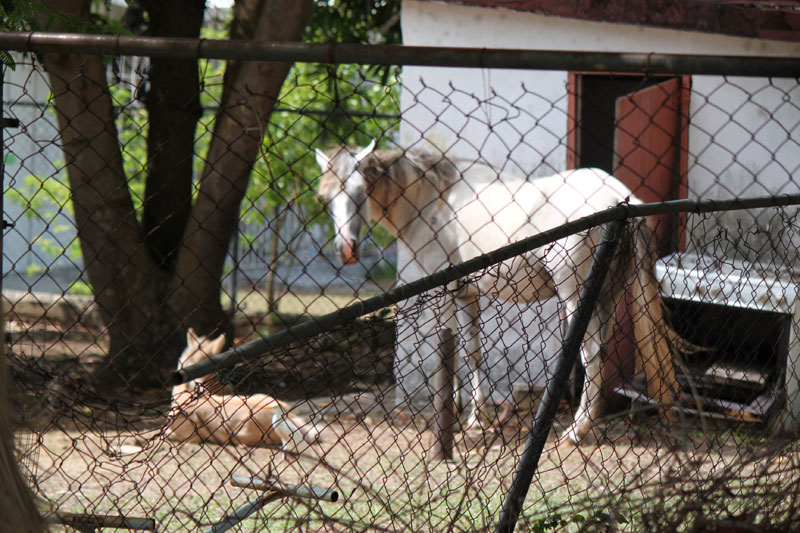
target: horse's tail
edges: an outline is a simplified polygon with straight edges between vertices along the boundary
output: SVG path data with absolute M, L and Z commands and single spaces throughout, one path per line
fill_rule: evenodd
M 676 374 L 673 349 L 689 353 L 697 351 L 697 347 L 683 338 L 669 326 L 666 320 L 664 303 L 660 293 L 660 285 L 655 275 L 655 261 L 650 230 L 645 219 L 638 219 L 630 222 L 630 230 L 632 238 L 628 277 L 632 297 L 631 314 L 633 321 L 633 335 L 636 348 L 636 363 L 637 371 L 643 371 L 646 381 L 646 391 L 648 396 L 660 406 L 661 415 L 671 423 L 676 421 L 675 412 L 672 408 L 679 390 Z

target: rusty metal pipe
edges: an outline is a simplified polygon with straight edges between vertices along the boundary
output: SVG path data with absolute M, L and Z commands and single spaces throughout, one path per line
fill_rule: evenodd
M 423 293 L 430 290 L 434 290 L 496 264 L 571 235 L 612 221 L 659 214 L 682 212 L 696 213 L 800 205 L 800 194 L 788 194 L 779 196 L 766 196 L 738 199 L 696 201 L 687 199 L 636 205 L 623 204 L 589 215 L 505 246 L 467 261 L 453 265 L 412 282 L 400 286 L 390 291 L 353 304 L 328 314 L 317 317 L 243 346 L 237 347 L 176 372 L 172 376 L 171 385 L 184 383 L 222 369 L 230 367 L 241 361 L 262 357 L 272 351 L 309 338 L 333 328 L 348 324 L 361 317 Z
M 570 320 L 560 353 L 556 359 L 552 377 L 548 381 L 530 431 L 527 437 L 525 448 L 518 464 L 494 533 L 513 533 L 548 436 L 551 431 L 558 407 L 568 383 L 570 370 L 579 358 L 580 348 L 603 286 L 618 244 L 618 239 L 625 221 L 613 221 L 605 226 L 602 240 L 597 249 L 587 278 L 582 287 L 575 315 Z
M 445 327 L 438 332 L 439 346 L 438 353 L 439 365 L 434 382 L 435 386 L 434 407 L 436 418 L 434 429 L 433 460 L 453 460 L 455 442 L 455 434 L 457 430 L 457 416 L 454 381 L 456 373 L 456 344 L 454 332 L 450 329 Z
M 292 42 L 267 42 L 154 37 L 93 35 L 35 32 L 0 32 L 0 50 L 39 53 L 78 53 L 116 56 L 125 55 L 158 57 L 297 62 L 365 64 L 548 70 L 572 70 L 588 72 L 609 72 L 655 74 L 708 74 L 750 76 L 800 77 L 800 59 L 784 57 L 750 57 L 641 53 L 623 53 L 432 47 L 387 45 L 333 44 Z
M 265 505 L 282 497 L 281 493 L 271 492 L 253 499 L 237 509 L 232 513 L 226 516 L 219 522 L 215 524 L 204 533 L 224 533 L 237 525 L 258 511 Z
M 285 483 L 273 478 L 264 479 L 255 477 L 232 476 L 231 481 L 232 486 L 243 488 L 249 488 L 262 491 L 274 491 L 289 496 L 316 499 L 331 502 L 337 502 L 339 499 L 339 492 L 334 490 L 317 488 L 305 485 L 298 485 Z
M 46 522 L 53 524 L 66 525 L 72 528 L 80 530 L 93 530 L 101 528 L 118 528 L 132 530 L 144 530 L 155 531 L 156 527 L 155 519 L 136 517 L 128 517 L 124 516 L 75 513 L 56 511 L 50 513 L 46 513 L 43 517 Z

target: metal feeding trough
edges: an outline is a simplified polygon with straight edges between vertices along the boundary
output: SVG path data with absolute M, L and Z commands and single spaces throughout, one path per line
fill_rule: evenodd
M 687 253 L 676 253 L 657 261 L 656 270 L 671 323 L 678 333 L 695 344 L 710 348 L 708 352 L 686 355 L 683 368 L 678 368 L 678 378 L 681 385 L 681 402 L 687 411 L 696 410 L 698 399 L 706 416 L 765 423 L 775 430 L 793 430 L 800 427 L 800 385 L 798 381 L 800 356 L 800 307 L 797 300 L 797 274 L 788 269 L 767 271 L 744 261 L 719 260 L 712 257 Z M 617 390 L 625 396 L 641 399 L 643 387 L 634 382 Z

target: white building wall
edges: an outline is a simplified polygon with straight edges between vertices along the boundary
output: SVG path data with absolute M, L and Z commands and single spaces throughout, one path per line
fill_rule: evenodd
M 796 79 L 776 78 L 771 79 L 709 76 L 693 76 L 690 106 L 690 125 L 688 143 L 688 180 L 690 197 L 698 199 L 716 199 L 800 193 L 800 85 Z M 798 252 L 800 237 L 785 230 L 789 227 L 774 208 L 717 214 L 710 226 L 708 216 L 689 216 L 690 241 L 698 251 L 719 256 L 723 254 L 768 263 L 800 263 Z M 784 216 L 795 217 L 797 208 L 787 208 L 780 211 Z
M 442 151 L 450 158 L 483 159 L 498 168 L 534 177 L 566 169 L 567 109 L 567 71 L 532 71 L 420 67 L 411 66 L 403 68 L 402 117 L 399 142 L 402 147 L 425 146 Z M 691 106 L 689 179 L 690 197 L 699 198 L 798 190 L 790 175 L 797 172 L 800 149 L 797 144 L 798 104 L 800 100 L 796 80 L 726 80 L 718 76 L 694 76 Z M 501 9 L 472 7 L 426 1 L 404 0 L 402 8 L 403 39 L 405 45 L 609 52 L 642 52 L 800 57 L 800 44 L 561 18 Z M 521 379 L 543 384 L 547 360 L 554 356 L 560 344 L 558 309 L 552 300 L 530 312 L 520 305 L 483 302 L 483 342 L 494 400 L 501 401 L 508 397 L 511 382 Z M 413 400 L 423 406 L 432 392 L 426 385 L 435 361 L 431 340 L 437 323 L 435 313 L 430 309 L 417 316 L 400 314 L 397 370 L 399 401 Z M 408 282 L 425 274 L 410 259 L 410 251 L 399 246 L 398 274 L 401 281 Z M 731 111 L 742 126 L 728 125 Z M 720 188 L 716 176 L 724 177 L 731 184 Z

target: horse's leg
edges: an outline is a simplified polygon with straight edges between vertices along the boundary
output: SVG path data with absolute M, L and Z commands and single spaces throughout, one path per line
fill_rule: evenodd
M 472 382 L 471 399 L 471 408 L 467 421 L 466 429 L 482 427 L 482 422 L 480 416 L 480 410 L 484 403 L 481 374 L 481 368 L 482 357 L 480 343 L 480 311 L 477 297 L 457 299 L 457 318 L 459 329 L 465 337 L 464 344 L 465 356 Z
M 563 437 L 574 443 L 578 443 L 587 433 L 598 410 L 599 406 L 597 405 L 601 388 L 602 364 L 601 358 L 599 353 L 600 345 L 597 341 L 599 325 L 597 313 L 593 311 L 581 348 L 581 360 L 585 371 L 584 384 L 579 405 L 575 415 L 573 424 L 564 433 Z M 569 322 L 574 318 L 577 305 L 574 298 L 566 302 L 566 309 Z
M 604 365 L 603 352 L 603 347 L 610 337 L 613 330 L 615 312 L 621 296 L 614 291 L 613 296 L 609 295 L 609 291 L 604 291 L 605 295 L 600 298 L 589 322 L 581 352 L 581 357 L 585 371 L 585 383 L 579 406 L 573 423 L 562 436 L 577 444 L 591 429 L 600 411 L 602 404 L 603 369 Z M 568 309 L 575 307 L 575 303 L 571 302 L 567 304 Z

